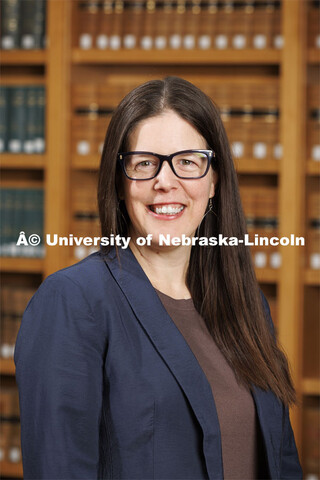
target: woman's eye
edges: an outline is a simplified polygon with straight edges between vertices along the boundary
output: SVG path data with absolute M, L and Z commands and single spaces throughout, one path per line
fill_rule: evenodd
M 191 165 L 195 163 L 190 160 L 186 159 L 182 159 L 181 162 L 182 165 Z

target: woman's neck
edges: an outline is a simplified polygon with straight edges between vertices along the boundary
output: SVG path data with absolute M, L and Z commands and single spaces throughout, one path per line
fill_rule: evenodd
M 190 293 L 186 285 L 186 276 L 190 258 L 191 248 L 184 246 L 166 248 L 153 246 L 149 247 L 145 246 L 138 246 L 132 239 L 130 245 L 131 250 L 153 286 L 161 292 L 173 298 L 180 299 L 186 299 L 191 297 Z

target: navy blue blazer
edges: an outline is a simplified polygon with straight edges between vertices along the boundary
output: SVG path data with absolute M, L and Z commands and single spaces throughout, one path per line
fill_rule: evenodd
M 22 453 L 25 479 L 129 479 L 150 480 L 223 479 L 223 470 L 219 424 L 211 388 L 202 369 L 185 340 L 167 313 L 156 293 L 131 251 L 131 249 L 120 251 L 120 264 L 115 256 L 106 262 L 100 252 L 93 254 L 77 264 L 55 273 L 46 279 L 28 304 L 17 339 L 15 351 L 16 376 L 20 395 Z M 264 478 L 281 479 L 302 479 L 302 474 L 287 410 L 273 393 L 255 389 L 253 394 L 264 443 L 268 468 Z

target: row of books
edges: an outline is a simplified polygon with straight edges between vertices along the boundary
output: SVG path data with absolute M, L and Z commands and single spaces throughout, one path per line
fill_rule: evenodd
M 21 48 L 22 49 L 41 49 L 45 47 L 46 11 L 46 0 L 1 0 L 1 48 L 8 50 Z
M 44 257 L 44 246 L 40 243 L 43 235 L 43 226 L 44 216 L 43 212 L 44 198 L 44 193 L 42 188 L 2 188 L 0 192 L 0 200 L 2 225 L 0 241 L 0 256 L 28 257 Z
M 241 76 L 243 77 L 225 76 L 221 79 L 217 76 L 209 75 L 205 77 L 200 74 L 194 76 L 185 74 L 184 78 L 195 84 L 209 96 L 217 105 L 226 109 L 230 108 L 250 113 L 251 111 L 260 110 L 268 112 L 273 111 L 279 108 L 280 91 L 278 78 L 271 77 L 266 80 L 257 77 Z M 77 109 L 83 108 L 92 110 L 96 109 L 113 110 L 118 104 L 122 98 L 134 88 L 147 80 L 159 78 L 158 76 L 150 76 L 129 74 L 130 76 L 125 75 L 114 78 L 104 78 L 102 83 L 97 80 L 93 79 L 89 83 L 85 82 L 75 82 L 71 89 L 72 109 L 75 113 Z M 316 103 L 318 92 L 315 86 L 310 93 L 310 102 L 314 99 L 313 107 L 315 108 L 319 105 Z
M 282 158 L 282 147 L 279 141 L 279 121 L 277 112 L 272 113 L 264 111 L 254 111 L 249 114 L 243 112 L 228 110 L 228 112 L 222 110 L 222 117 L 224 121 L 228 137 L 232 145 L 234 155 L 239 158 L 247 158 L 259 160 L 278 159 Z M 77 155 L 97 155 L 101 154 L 106 131 L 108 125 L 110 121 L 111 115 L 102 111 L 96 111 L 93 115 L 88 108 L 87 113 L 83 110 L 81 114 L 77 115 L 72 118 L 72 129 L 71 144 L 72 152 Z
M 13 358 L 15 341 L 19 330 L 23 313 L 29 301 L 35 292 L 35 289 L 15 286 L 3 285 L 1 291 L 1 335 L 0 356 L 3 358 Z
M 94 0 L 80 1 L 77 5 L 76 19 L 74 23 L 78 40 L 78 46 L 83 49 L 125 49 L 140 48 L 145 50 L 156 49 L 207 49 L 214 48 L 218 49 L 231 48 L 239 49 L 248 48 L 260 49 L 271 48 L 282 48 L 283 40 L 281 33 L 281 10 L 282 2 L 278 0 L 259 1 L 249 0 L 236 1 L 226 0 L 222 1 L 214 0 L 207 1 L 197 0 L 178 0 L 174 1 L 166 0 L 157 1 L 153 0 L 105 0 L 101 2 Z
M 42 86 L 16 86 L 12 87 L 6 86 L 0 86 L 0 152 L 21 153 L 33 154 L 36 153 L 43 153 L 45 150 L 45 88 Z

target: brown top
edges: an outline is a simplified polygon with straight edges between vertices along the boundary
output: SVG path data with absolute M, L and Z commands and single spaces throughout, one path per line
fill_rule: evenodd
M 235 374 L 218 348 L 208 330 L 204 321 L 194 307 L 192 299 L 183 300 L 176 300 L 158 291 L 156 292 L 168 313 L 186 340 L 204 372 L 210 384 L 214 398 L 220 425 L 224 474 L 224 479 L 254 480 L 258 478 L 257 464 L 258 460 L 258 438 L 255 406 L 253 398 L 249 390 L 237 382 Z

